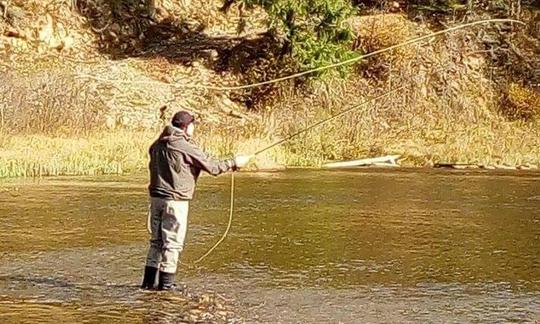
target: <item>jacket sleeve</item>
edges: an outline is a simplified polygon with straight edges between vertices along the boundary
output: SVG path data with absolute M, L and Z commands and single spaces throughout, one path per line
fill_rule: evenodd
M 224 160 L 216 160 L 209 157 L 200 148 L 190 142 L 189 145 L 185 153 L 189 155 L 192 159 L 193 165 L 206 172 L 212 175 L 216 176 L 222 173 L 229 171 L 235 171 L 237 168 L 234 159 Z

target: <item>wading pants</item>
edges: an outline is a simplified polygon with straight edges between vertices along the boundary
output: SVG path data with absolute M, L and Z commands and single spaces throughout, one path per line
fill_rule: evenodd
M 157 268 L 162 272 L 171 273 L 176 273 L 178 259 L 183 247 L 187 231 L 188 219 L 189 201 L 177 201 L 151 197 L 149 214 L 148 227 L 151 233 L 150 246 L 147 257 L 146 266 Z

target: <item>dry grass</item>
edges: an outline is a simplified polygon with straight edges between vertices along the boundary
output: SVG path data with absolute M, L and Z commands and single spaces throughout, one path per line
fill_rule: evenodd
M 49 68 L 31 72 L 26 75 L 11 71 L 3 74 L 3 79 L 0 85 L 2 111 L 1 118 L 0 131 L 64 134 L 76 134 L 89 131 L 101 127 L 104 123 L 104 103 L 100 101 L 95 91 L 84 84 L 62 69 L 49 66 Z
M 504 114 L 513 119 L 521 119 L 530 120 L 540 116 L 540 91 L 536 91 L 530 88 L 514 83 L 510 83 L 504 103 L 505 104 L 502 108 Z
M 317 166 L 329 160 L 353 159 L 391 154 L 401 154 L 405 159 L 402 165 L 415 166 L 429 166 L 439 162 L 462 163 L 489 165 L 505 164 L 512 165 L 540 165 L 540 128 L 538 122 L 509 121 L 495 114 L 487 115 L 477 111 L 478 116 L 472 123 L 470 118 L 476 114 L 454 112 L 447 98 L 440 98 L 436 107 L 428 105 L 421 109 L 417 105 L 415 111 L 409 111 L 405 108 L 410 102 L 399 103 L 396 98 L 387 98 L 376 104 L 363 107 L 354 113 L 339 119 L 299 137 L 280 150 L 276 162 L 290 165 Z M 325 105 L 305 102 L 291 105 L 297 110 L 288 113 L 291 119 L 281 119 L 277 122 L 290 131 L 299 129 L 311 122 L 327 117 L 331 111 L 337 111 L 348 105 L 343 102 Z M 326 108 L 313 111 L 313 106 Z M 351 103 L 360 101 L 357 96 Z
M 118 132 L 96 133 L 86 137 L 56 137 L 41 135 L 2 135 L 0 145 L 0 177 L 13 176 L 81 175 L 116 174 L 141 171 L 145 168 L 147 147 L 155 134 L 147 132 L 141 133 L 116 131 Z
M 281 165 L 293 166 L 316 167 L 329 160 L 349 159 L 388 154 L 400 154 L 404 157 L 403 165 L 414 166 L 428 166 L 438 162 L 471 163 L 486 165 L 540 165 L 540 125 L 536 122 L 509 122 L 502 118 L 482 121 L 477 124 L 466 124 L 450 120 L 438 120 L 421 116 L 406 123 L 399 122 L 383 123 L 375 116 L 383 110 L 384 105 L 376 105 L 306 133 L 287 143 L 258 156 L 252 167 L 256 169 L 274 168 Z M 158 134 L 154 132 L 114 131 L 96 133 L 82 137 L 58 137 L 39 135 L 2 135 L 0 143 L 0 177 L 29 176 L 114 174 L 140 172 L 147 169 L 147 148 Z M 197 130 L 197 141 L 208 151 L 219 157 L 228 157 L 236 153 L 252 153 L 266 146 L 290 131 L 301 128 L 311 121 L 328 116 L 329 111 L 310 111 L 311 118 L 298 119 L 301 113 L 297 111 L 296 122 L 287 124 L 283 120 L 264 123 L 260 121 L 242 129 L 206 126 Z M 284 127 L 275 133 L 266 126 L 273 123 Z
M 518 125 L 502 120 L 497 123 L 469 126 L 447 121 L 439 121 L 437 125 L 426 124 L 427 120 L 419 119 L 414 122 L 416 127 L 407 128 L 397 125 L 385 131 L 377 131 L 377 123 L 367 117 L 358 115 L 351 119 L 362 123 L 362 129 L 351 139 L 351 130 L 343 127 L 343 121 L 337 121 L 321 130 L 310 132 L 285 145 L 271 150 L 258 157 L 252 167 L 259 169 L 274 168 L 281 165 L 312 167 L 327 161 L 390 154 L 400 154 L 404 157 L 403 165 L 414 166 L 428 166 L 438 162 L 471 163 L 486 165 L 540 165 L 540 126 L 536 123 Z M 147 148 L 157 135 L 151 132 L 115 131 L 95 134 L 82 138 L 66 138 L 37 135 L 2 136 L 0 151 L 0 177 L 27 176 L 116 174 L 146 171 L 147 163 Z M 235 152 L 252 153 L 272 142 L 268 139 L 262 139 L 255 133 L 238 136 L 217 135 L 218 129 L 208 133 L 199 132 L 198 139 L 204 148 L 218 157 L 229 157 Z
M 158 135 L 154 132 L 118 131 L 103 132 L 99 131 L 83 137 L 69 137 L 38 135 L 14 135 L 0 134 L 0 177 L 33 177 L 59 175 L 89 175 L 135 173 L 145 171 L 148 163 L 148 148 Z M 205 130 L 198 130 L 197 142 L 214 156 L 222 158 L 229 157 L 235 152 L 251 153 L 269 143 L 260 138 L 254 139 L 257 134 L 251 134 L 252 139 L 239 137 L 224 133 L 223 129 Z M 256 167 L 268 168 L 275 167 L 275 160 L 284 161 L 279 149 L 267 155 L 260 156 Z

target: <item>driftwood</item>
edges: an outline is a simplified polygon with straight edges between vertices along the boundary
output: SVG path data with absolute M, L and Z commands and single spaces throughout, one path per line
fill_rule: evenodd
M 393 167 L 400 166 L 397 164 L 397 160 L 401 155 L 389 155 L 385 156 L 373 158 L 359 159 L 361 160 L 344 161 L 329 163 L 323 165 L 324 168 L 336 168 L 347 167 L 366 166 L 370 165 L 383 166 L 395 166 Z
M 498 170 L 534 170 L 539 169 L 537 165 L 526 164 L 513 166 L 511 165 L 499 164 L 487 165 L 479 164 L 457 163 L 441 162 L 443 163 L 438 163 L 434 164 L 433 168 L 448 168 L 461 170 L 470 169 L 475 169 Z

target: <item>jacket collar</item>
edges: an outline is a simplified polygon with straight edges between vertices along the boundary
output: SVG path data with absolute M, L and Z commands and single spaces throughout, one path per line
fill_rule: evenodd
M 191 137 L 189 136 L 181 129 L 172 125 L 167 125 L 164 129 L 159 137 L 159 140 L 164 141 L 169 141 L 176 140 L 182 138 L 186 140 L 186 141 L 190 141 Z

